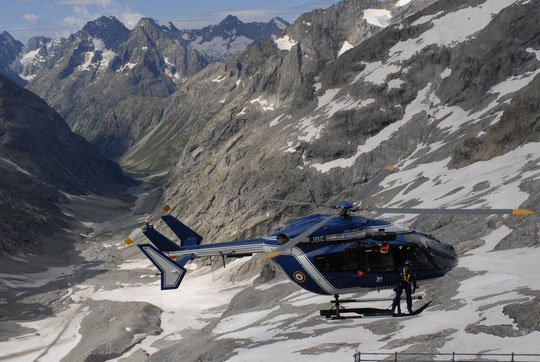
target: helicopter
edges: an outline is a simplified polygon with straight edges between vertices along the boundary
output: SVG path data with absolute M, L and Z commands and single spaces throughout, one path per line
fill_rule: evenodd
M 313 293 L 334 296 L 332 310 L 321 310 L 321 315 L 334 319 L 342 319 L 345 311 L 361 316 L 372 315 L 388 315 L 392 311 L 372 308 L 343 309 L 342 303 L 363 301 L 355 299 L 340 300 L 339 295 L 359 292 L 368 288 L 374 290 L 393 288 L 398 282 L 397 270 L 407 259 L 413 263 L 417 281 L 441 277 L 458 265 L 458 256 L 453 246 L 421 232 L 400 226 L 389 221 L 367 218 L 353 212 L 370 211 L 381 213 L 417 214 L 504 215 L 509 214 L 518 215 L 533 214 L 531 210 L 517 209 L 439 209 L 358 207 L 354 205 L 366 197 L 390 174 L 396 170 L 392 165 L 382 170 L 351 199 L 339 202 L 336 206 L 240 195 L 217 191 L 203 190 L 214 194 L 301 205 L 328 206 L 337 210 L 331 214 L 315 214 L 287 222 L 281 229 L 261 238 L 201 245 L 203 237 L 169 214 L 170 207 L 166 204 L 160 212 L 145 221 L 143 226 L 134 230 L 124 241 L 129 245 L 142 232 L 153 244 L 139 244 L 139 248 L 161 273 L 161 290 L 177 289 L 186 273 L 185 264 L 194 258 L 209 257 L 236 258 L 250 256 L 257 253 L 265 253 L 265 258 L 274 261 L 292 281 L 300 287 Z M 178 238 L 181 244 L 176 243 L 154 229 L 152 221 L 158 218 L 162 219 Z M 419 313 L 428 306 L 429 302 L 414 312 Z

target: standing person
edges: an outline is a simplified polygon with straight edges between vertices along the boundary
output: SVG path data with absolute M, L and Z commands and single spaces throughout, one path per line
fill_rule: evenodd
M 398 313 L 401 314 L 400 300 L 403 289 L 405 289 L 406 295 L 407 306 L 409 313 L 412 313 L 412 293 L 417 289 L 416 279 L 415 275 L 412 270 L 412 263 L 410 260 L 406 260 L 403 267 L 400 272 L 398 282 L 395 289 L 396 295 L 392 305 L 392 314 L 395 315 L 395 310 L 398 306 Z

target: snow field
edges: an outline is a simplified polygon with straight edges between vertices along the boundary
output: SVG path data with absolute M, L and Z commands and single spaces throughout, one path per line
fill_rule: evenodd
M 0 359 L 6 359 L 14 362 L 19 361 L 23 362 L 32 360 L 37 360 L 45 362 L 54 362 L 58 361 L 65 356 L 78 344 L 82 337 L 78 332 L 82 321 L 89 312 L 89 307 L 82 308 L 79 304 L 70 304 L 68 309 L 59 313 L 54 317 L 44 319 L 30 322 L 18 322 L 23 327 L 35 329 L 37 332 L 30 333 L 10 339 L 0 343 Z
M 393 61 L 397 60 L 402 61 L 410 59 L 418 50 L 432 44 L 437 44 L 443 46 L 451 46 L 457 43 L 462 42 L 479 30 L 483 29 L 491 20 L 493 15 L 496 14 L 506 7 L 518 1 L 519 0 L 486 0 L 485 2 L 476 7 L 470 7 L 462 9 L 440 16 L 439 12 L 433 16 L 433 20 L 426 17 L 418 19 L 417 22 L 424 22 L 432 21 L 433 27 L 423 33 L 418 38 L 413 38 L 400 42 L 390 49 L 389 54 Z
M 450 169 L 446 167 L 451 158 L 437 162 L 422 164 L 406 170 L 401 170 L 388 176 L 381 185 L 385 191 L 412 183 L 421 176 L 429 179 L 412 190 L 403 189 L 392 199 L 385 206 L 397 206 L 412 199 L 420 203 L 414 207 L 423 208 L 483 208 L 487 207 L 496 208 L 517 208 L 528 199 L 529 194 L 521 190 L 519 186 L 523 179 L 532 179 L 537 180 L 540 175 L 538 160 L 540 159 L 540 143 L 529 143 L 513 151 L 488 161 L 480 161 L 459 169 Z M 475 185 L 489 180 L 489 187 L 480 191 L 472 191 Z M 524 172 L 522 170 L 526 164 L 537 159 L 536 169 Z M 417 215 L 406 215 L 400 220 L 401 224 L 411 220 Z

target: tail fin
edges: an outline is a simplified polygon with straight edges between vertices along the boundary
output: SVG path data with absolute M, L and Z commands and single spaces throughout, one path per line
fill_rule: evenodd
M 165 215 L 161 218 L 177 236 L 181 241 L 181 246 L 192 246 L 199 245 L 203 238 L 198 234 L 194 231 L 185 225 L 177 219 L 170 215 Z
M 183 267 L 192 256 L 192 254 L 183 257 L 179 260 L 175 262 L 161 252 L 153 246 L 149 244 L 142 244 L 138 246 L 142 252 L 146 255 L 161 273 L 161 290 L 173 289 L 177 289 L 181 282 L 187 270 Z
M 175 251 L 180 250 L 180 246 L 169 239 L 160 233 L 155 230 L 151 225 L 142 233 L 161 251 Z

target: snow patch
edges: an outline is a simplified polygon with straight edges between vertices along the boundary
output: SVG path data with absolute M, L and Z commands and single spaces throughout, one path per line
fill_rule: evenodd
M 398 0 L 398 2 L 394 5 L 397 7 L 398 7 L 404 6 L 408 4 L 413 0 Z
M 526 50 L 527 52 L 535 54 L 536 58 L 536 59 L 540 61 L 540 50 L 536 50 L 532 48 L 527 48 Z
M 351 44 L 346 40 L 345 40 L 342 46 L 338 52 L 338 57 L 347 51 L 353 48 L 354 46 Z
M 219 75 L 219 76 L 211 80 L 211 81 L 215 83 L 219 83 L 225 80 L 227 76 L 227 74 L 222 74 L 224 75 Z
M 86 52 L 85 54 L 85 58 L 84 62 L 75 69 L 77 71 L 85 71 L 89 70 L 91 66 L 95 66 L 94 65 L 92 62 L 92 60 L 95 55 L 95 53 L 93 52 Z
M 366 9 L 363 13 L 363 19 L 370 24 L 380 27 L 385 27 L 389 25 L 389 21 L 392 17 L 390 11 L 385 9 Z
M 341 89 L 342 88 L 334 88 L 332 89 L 328 89 L 322 96 L 318 97 L 318 105 L 316 109 L 318 109 L 330 103 L 335 96 Z
M 283 35 L 282 37 L 275 39 L 274 40 L 275 44 L 279 48 L 277 49 L 290 51 L 291 48 L 297 44 L 297 41 L 295 41 L 287 35 Z
M 446 68 L 440 75 L 441 79 L 442 79 L 446 78 L 450 76 L 452 71 L 450 68 Z
M 393 89 L 393 88 L 397 89 L 401 88 L 401 85 L 406 83 L 404 81 L 398 78 L 397 79 L 393 79 L 387 82 L 388 87 L 389 89 Z
M 251 44 L 253 43 L 253 39 L 243 36 L 234 36 L 230 38 L 222 38 L 221 36 L 217 36 L 208 41 L 202 41 L 202 37 L 197 37 L 197 39 L 189 44 L 189 49 L 194 49 L 205 56 L 215 59 L 225 59 L 231 57 L 247 48 Z
M 411 26 L 415 26 L 423 24 L 428 22 L 435 18 L 439 17 L 441 15 L 445 13 L 442 11 L 440 11 L 435 14 L 427 15 L 421 17 L 412 23 Z
M 134 63 L 128 62 L 117 70 L 117 72 L 124 72 L 125 70 L 129 70 L 128 71 L 134 68 L 137 64 L 138 63 Z
M 368 82 L 381 85 L 385 83 L 386 78 L 391 74 L 395 73 L 401 70 L 401 66 L 395 64 L 391 64 L 383 63 L 380 61 L 376 61 L 378 62 L 368 63 L 362 62 L 362 64 L 366 65 L 365 69 L 357 75 L 351 83 L 353 84 L 362 79 L 366 82 Z
M 317 126 L 313 123 L 319 116 L 315 116 L 313 117 L 306 117 L 301 120 L 297 126 L 297 128 L 304 134 L 300 136 L 299 135 L 298 140 L 302 141 L 309 142 L 316 140 L 320 137 L 321 131 L 327 126 L 327 122 Z
M 8 159 L 6 158 L 0 158 L 0 159 L 14 167 L 16 170 L 24 174 L 29 176 L 33 176 L 32 174 L 25 169 L 19 166 Z
M 251 104 L 257 103 L 261 106 L 264 111 L 271 111 L 275 109 L 275 105 L 262 98 L 262 96 L 259 96 L 259 97 L 250 101 Z

